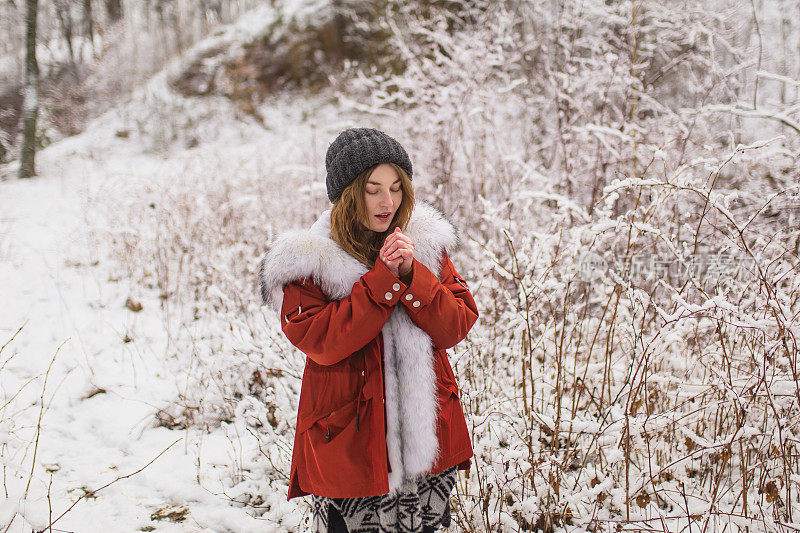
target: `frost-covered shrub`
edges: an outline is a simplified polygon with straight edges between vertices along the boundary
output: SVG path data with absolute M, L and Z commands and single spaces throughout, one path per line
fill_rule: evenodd
M 277 127 L 270 140 L 290 138 L 267 152 L 233 151 L 215 165 L 204 158 L 172 171 L 183 177 L 127 203 L 130 223 L 109 227 L 120 274 L 164 294 L 165 322 L 175 340 L 176 380 L 183 384 L 165 425 L 224 429 L 239 457 L 226 478 L 238 501 L 291 530 L 303 522 L 297 502 L 283 503 L 303 357 L 285 341 L 271 312 L 260 305 L 255 285 L 256 259 L 274 234 L 287 227 L 307 227 L 325 206 L 322 162 L 327 139 L 352 124 L 372 125 L 395 133 L 414 159 L 417 196 L 434 201 L 461 229 L 462 246 L 452 257 L 476 296 L 482 317 L 468 338 L 451 352 L 476 453 L 469 478 L 460 477 L 453 503 L 457 531 L 488 531 L 632 528 L 682 529 L 690 519 L 703 527 L 772 530 L 799 519 L 797 446 L 800 400 L 797 375 L 798 257 L 797 95 L 779 88 L 800 72 L 800 64 L 764 56 L 760 76 L 773 75 L 755 91 L 756 42 L 763 48 L 777 42 L 775 1 L 758 12 L 761 39 L 747 23 L 750 7 L 727 2 L 598 2 L 460 2 L 461 9 L 431 9 L 424 18 L 401 2 L 388 2 L 384 24 L 406 65 L 403 75 L 385 76 L 350 63 L 350 82 L 338 89 L 336 116 L 294 114 L 303 131 Z M 280 166 L 282 161 L 314 161 L 300 168 Z
M 464 231 L 465 249 L 458 255 L 483 313 L 467 344 L 455 350 L 454 365 L 465 386 L 464 403 L 474 427 L 476 470 L 459 495 L 459 526 L 466 530 L 524 530 L 579 526 L 598 530 L 627 522 L 638 527 L 684 527 L 688 516 L 710 527 L 738 516 L 737 527 L 777 528 L 779 522 L 796 520 L 798 506 L 795 443 L 800 394 L 797 378 L 798 246 L 797 101 L 764 88 L 754 96 L 754 40 L 776 43 L 776 33 L 757 36 L 742 7 L 722 1 L 702 8 L 683 2 L 571 3 L 494 2 L 462 13 L 472 20 L 461 34 L 449 35 L 445 16 L 424 19 L 396 4 L 406 23 L 395 23 L 395 36 L 407 52 L 408 69 L 402 78 L 358 77 L 364 90 L 347 98 L 397 119 L 414 134 L 434 196 Z M 772 58 L 777 78 L 799 72 L 797 66 Z M 774 10 L 761 11 L 761 27 L 775 26 Z M 424 121 L 408 110 L 423 108 L 430 114 Z

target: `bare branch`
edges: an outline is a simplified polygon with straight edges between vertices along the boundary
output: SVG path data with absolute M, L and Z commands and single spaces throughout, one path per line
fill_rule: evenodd
M 79 497 L 76 501 L 55 519 L 48 524 L 48 528 L 50 528 L 64 516 L 68 513 L 82 500 L 90 496 L 93 496 L 102 490 L 122 480 L 133 476 L 141 472 L 149 466 L 176 444 L 183 439 L 177 439 L 142 467 L 131 473 L 118 477 L 97 489 L 87 492 Z

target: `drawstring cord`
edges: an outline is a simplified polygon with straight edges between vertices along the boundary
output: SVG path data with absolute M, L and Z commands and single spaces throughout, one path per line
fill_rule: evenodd
M 359 384 L 357 396 L 357 401 L 356 424 L 356 430 L 359 431 L 360 427 L 360 405 L 361 401 L 362 391 L 365 381 L 365 371 L 366 365 L 365 356 L 362 351 L 362 370 L 360 374 L 359 380 Z

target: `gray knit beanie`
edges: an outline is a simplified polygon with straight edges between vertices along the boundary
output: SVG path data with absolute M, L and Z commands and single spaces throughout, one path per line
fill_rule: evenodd
M 370 167 L 382 163 L 394 163 L 404 170 L 411 180 L 412 174 L 412 165 L 408 155 L 402 146 L 394 139 L 381 131 L 370 128 L 352 128 L 342 131 L 329 146 L 326 156 L 326 168 L 327 172 L 326 181 L 327 193 L 331 202 L 335 202 L 347 186 L 351 184 L 360 173 Z

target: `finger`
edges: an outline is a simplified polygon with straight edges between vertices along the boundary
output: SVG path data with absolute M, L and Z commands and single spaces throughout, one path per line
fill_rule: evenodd
M 406 243 L 398 243 L 394 251 L 407 251 L 405 252 L 413 253 L 413 246 L 409 245 Z
M 384 246 L 387 250 L 391 248 L 397 241 L 391 237 L 390 235 L 385 242 Z
M 403 234 L 398 234 L 397 237 L 397 241 L 405 243 L 409 245 L 414 245 L 413 240 L 409 237 Z
M 403 244 L 405 245 L 399 245 L 396 250 L 397 251 L 403 252 L 409 254 L 409 255 L 413 254 L 413 247 Z
M 414 244 L 412 239 L 404 233 L 400 232 L 395 232 L 397 233 L 393 233 L 388 237 L 386 242 L 395 242 L 393 241 L 403 242 L 412 245 Z M 393 240 L 389 241 L 390 237 Z
M 385 247 L 391 244 L 396 241 L 396 238 L 397 234 L 395 233 L 390 233 L 386 238 L 383 244 L 384 248 Z
M 401 231 L 396 231 L 390 235 L 394 238 L 396 239 L 403 240 L 408 239 L 408 235 L 407 237 L 406 234 Z
M 388 246 L 386 251 L 387 255 L 390 255 L 397 251 L 401 246 L 399 242 L 395 242 Z
M 406 257 L 406 255 L 410 255 L 410 251 L 402 248 L 399 248 L 395 250 L 390 254 L 390 257 L 398 258 L 399 257 Z

